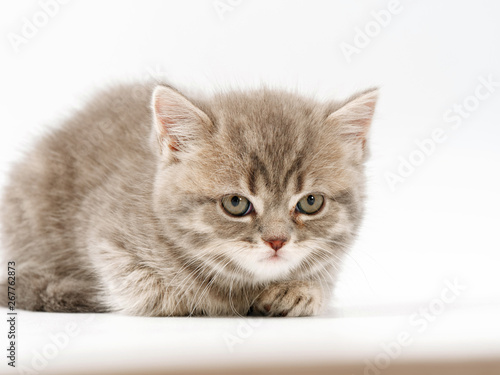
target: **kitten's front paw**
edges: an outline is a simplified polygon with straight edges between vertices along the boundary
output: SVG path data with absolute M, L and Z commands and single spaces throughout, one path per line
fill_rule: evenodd
M 288 282 L 273 284 L 264 290 L 254 301 L 249 313 L 250 315 L 277 316 L 294 316 L 292 317 L 317 315 L 321 310 L 323 295 L 321 288 L 315 282 L 295 281 L 293 282 Z

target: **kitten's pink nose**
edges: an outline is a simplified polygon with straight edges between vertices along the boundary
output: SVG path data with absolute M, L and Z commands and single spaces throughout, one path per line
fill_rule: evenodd
M 266 244 L 276 251 L 277 251 L 283 247 L 287 241 L 289 239 L 281 238 L 271 238 L 269 239 L 263 239 Z

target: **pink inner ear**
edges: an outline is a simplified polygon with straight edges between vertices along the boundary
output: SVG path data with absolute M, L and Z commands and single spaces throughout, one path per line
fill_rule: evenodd
M 161 134 L 164 135 L 168 134 L 168 128 L 172 126 L 173 122 L 170 116 L 166 116 L 164 115 L 164 111 L 165 103 L 160 99 L 158 99 L 155 104 L 156 120 L 161 126 L 160 130 L 159 128 Z
M 351 131 L 346 131 L 345 134 L 349 136 L 358 140 L 358 142 L 361 141 L 361 146 L 364 151 L 366 147 L 366 142 L 367 135 L 372 119 L 371 117 L 368 118 L 360 118 L 355 120 L 351 120 L 349 124 L 353 127 Z M 374 105 L 369 105 L 372 110 L 374 109 Z
M 171 139 L 169 143 L 168 144 L 169 149 L 173 151 L 180 151 L 179 144 L 177 141 Z
M 355 133 L 356 137 L 361 138 L 362 142 L 362 149 L 365 150 L 366 146 L 366 139 L 368 131 L 372 121 L 372 117 L 368 118 L 362 118 L 355 122 L 362 128 L 362 131 Z M 372 114 L 375 108 L 375 103 L 373 102 L 371 103 L 364 104 L 368 107 L 369 107 L 372 112 Z
M 340 123 L 345 135 L 355 139 L 360 143 L 363 150 L 366 150 L 366 139 L 369 128 L 371 124 L 376 104 L 377 92 L 368 92 L 357 97 L 346 104 L 336 112 L 332 113 L 332 118 Z
M 172 134 L 169 130 L 173 128 L 175 124 L 172 117 L 164 115 L 164 109 L 168 104 L 174 113 L 176 109 L 174 105 L 173 107 L 171 103 L 166 104 L 164 100 L 158 99 L 155 104 L 156 119 L 160 127 L 159 132 L 162 137 L 166 139 L 169 149 L 173 151 L 180 151 L 180 144 L 178 139 L 172 136 Z
M 166 87 L 158 86 L 153 93 L 153 104 L 155 125 L 158 139 L 162 150 L 181 151 L 190 150 L 190 143 L 203 134 L 204 128 L 210 124 L 210 120 L 205 113 L 191 103 L 190 101 L 174 90 Z

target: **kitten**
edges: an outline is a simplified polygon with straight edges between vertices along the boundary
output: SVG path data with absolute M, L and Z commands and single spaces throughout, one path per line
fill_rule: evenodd
M 2 204 L 3 236 L 7 260 L 17 262 L 17 308 L 41 311 L 72 312 L 117 312 L 145 316 L 230 315 L 304 316 L 319 314 L 327 304 L 340 262 L 355 236 L 363 210 L 364 181 L 363 166 L 367 153 L 366 138 L 377 98 L 376 89 L 362 92 L 343 102 L 320 103 L 290 93 L 266 89 L 219 94 L 207 99 L 188 98 L 170 86 L 124 85 L 99 94 L 60 128 L 45 136 L 12 171 Z

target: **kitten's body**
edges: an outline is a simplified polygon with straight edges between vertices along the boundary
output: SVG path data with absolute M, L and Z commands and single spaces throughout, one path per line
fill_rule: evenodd
M 364 142 L 341 137 L 359 137 L 359 127 L 371 118 L 376 97 L 370 91 L 352 113 L 361 105 L 364 112 L 351 118 L 339 103 L 319 104 L 287 93 L 264 90 L 248 93 L 232 93 L 190 103 L 171 89 L 157 95 L 151 111 L 152 87 L 130 85 L 119 87 L 101 94 L 59 129 L 44 137 L 13 171 L 2 202 L 3 231 L 8 260 L 15 261 L 17 268 L 16 291 L 18 307 L 32 310 L 55 311 L 115 311 L 139 315 L 227 315 L 253 313 L 276 315 L 308 315 L 318 313 L 323 306 L 334 276 L 333 268 L 353 238 L 362 212 Z M 220 196 L 237 193 L 251 198 L 256 211 L 242 218 L 229 217 L 220 206 Z M 318 215 L 304 218 L 295 212 L 290 203 L 311 192 L 322 192 L 328 202 Z M 284 257 L 270 260 L 263 239 L 276 236 L 288 239 L 280 254 Z M 331 138 L 321 133 L 330 120 Z M 339 113 L 339 118 L 327 120 L 328 114 Z M 357 131 L 341 130 L 347 124 Z

